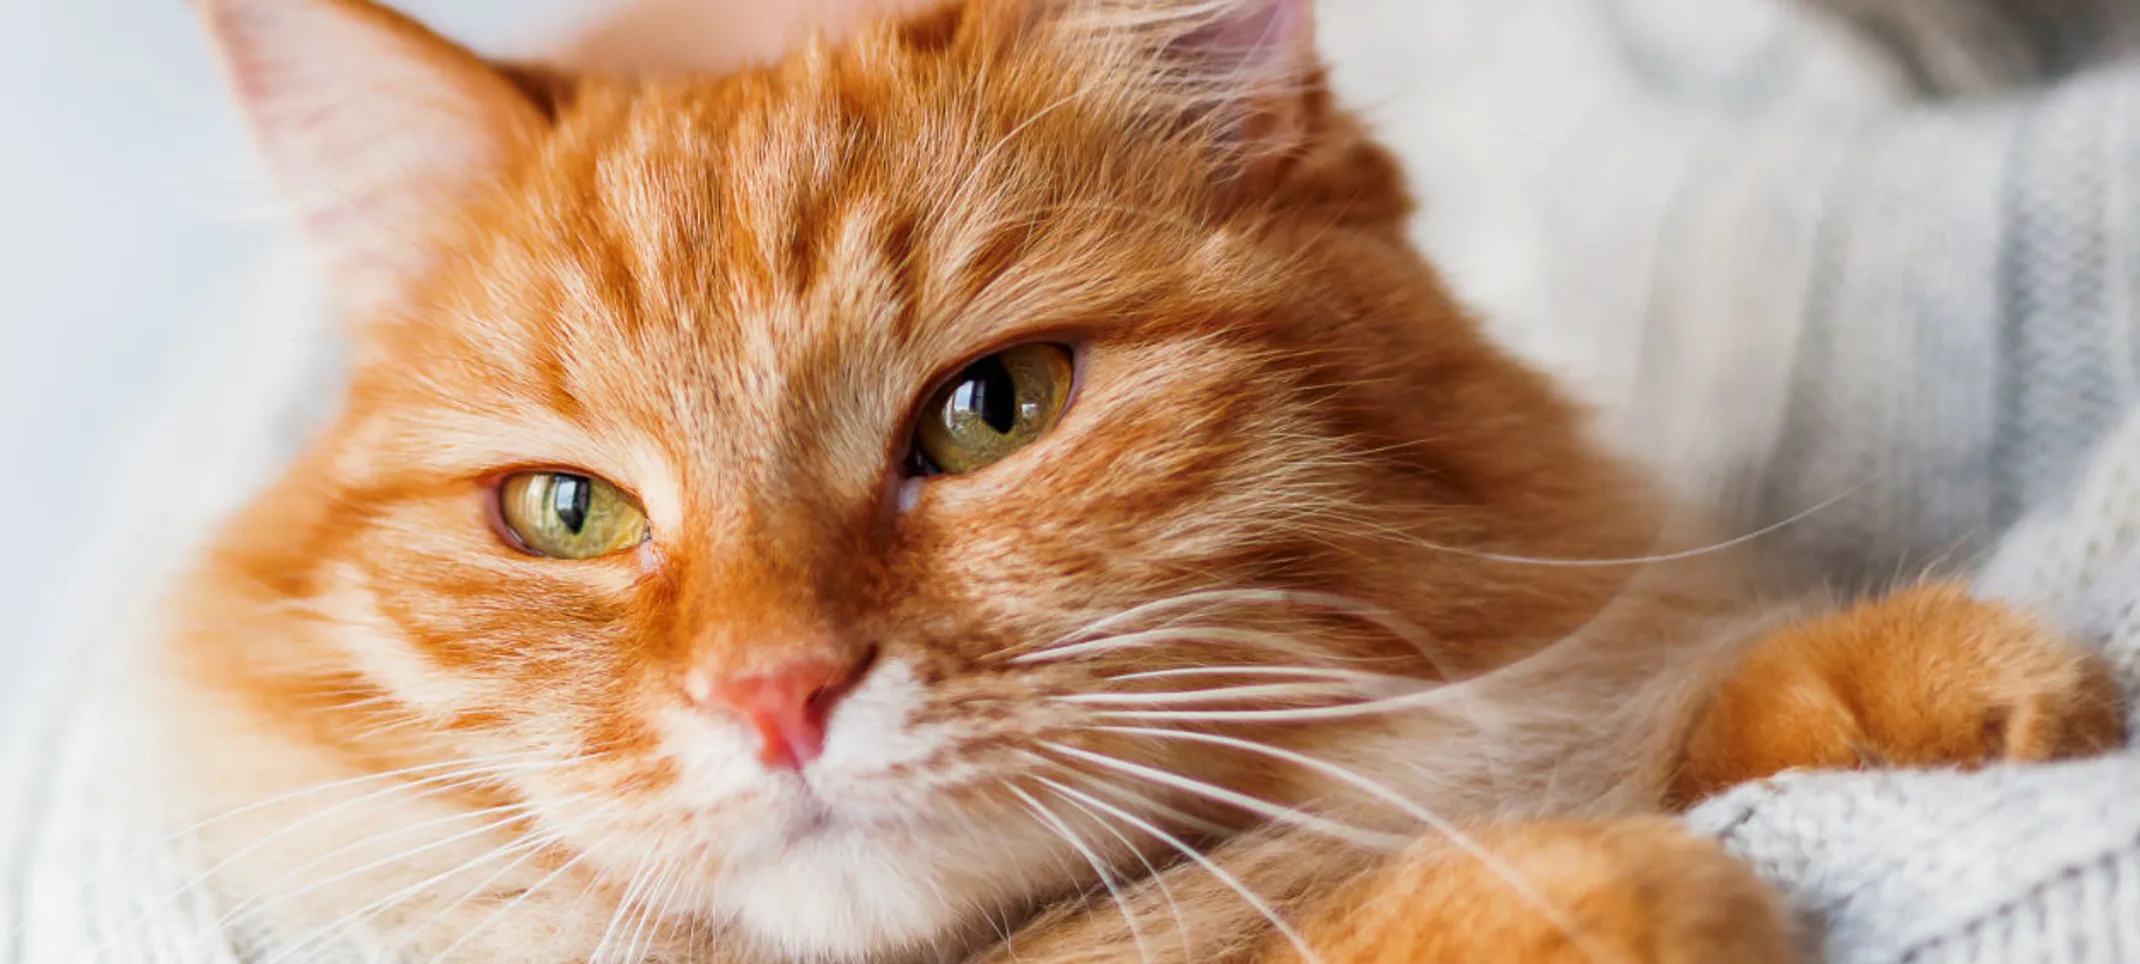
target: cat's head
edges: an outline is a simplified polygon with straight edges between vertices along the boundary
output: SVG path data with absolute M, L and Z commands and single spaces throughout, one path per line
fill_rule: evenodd
M 1330 103 L 1312 48 L 1307 0 L 974 0 L 728 78 L 609 79 L 495 67 L 361 0 L 212 0 L 206 5 L 244 106 L 349 314 L 354 367 L 347 405 L 280 485 L 230 527 L 191 604 L 197 665 L 230 691 L 256 694 L 308 740 L 374 768 L 506 759 L 482 792 L 528 806 L 529 826 L 613 881 L 666 913 L 718 921 L 791 954 L 854 958 L 940 941 L 1093 879 L 1066 830 L 1105 860 L 1171 852 L 1140 820 L 1187 840 L 1258 816 L 1188 783 L 1295 804 L 1316 776 L 1179 731 L 1317 752 L 1376 719 L 1293 712 L 1366 700 L 1507 660 L 1577 626 L 1613 589 L 1611 573 L 1492 564 L 1478 554 L 1624 555 L 1642 535 L 1627 485 L 1581 442 L 1570 410 L 1538 379 L 1486 345 L 1402 238 L 1409 208 L 1395 163 Z

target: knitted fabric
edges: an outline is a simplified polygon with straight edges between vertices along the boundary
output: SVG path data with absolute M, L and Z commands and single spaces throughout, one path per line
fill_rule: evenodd
M 1774 0 L 1449 0 L 1421 36 L 1341 21 L 1333 27 L 1342 83 L 1364 97 L 1411 164 L 1426 204 L 1418 236 L 1508 343 L 1559 374 L 1597 405 L 1605 433 L 1747 533 L 1792 521 L 1762 540 L 1815 584 L 1874 590 L 1918 572 L 1980 570 L 1980 591 L 2026 604 L 2111 656 L 2131 697 L 2140 694 L 2140 416 L 2121 430 L 2140 394 L 2140 65 L 2124 59 L 2140 26 L 2140 4 L 2086 0 L 1819 0 L 1847 19 Z M 2140 756 L 1976 773 L 1793 774 L 1732 792 L 1689 815 L 1767 879 L 1801 917 L 1812 957 L 1837 962 L 2069 962 L 2140 959 Z M 1385 0 L 1378 21 L 1402 17 L 1405 0 Z
M 1796 773 L 1736 789 L 1699 807 L 1687 820 L 1751 865 L 1798 914 L 1816 958 L 1836 964 L 1949 961 L 1994 964 L 2140 961 L 2140 755 L 2130 751 L 2106 758 L 2051 766 L 2007 766 L 1980 772 Z M 2140 737 L 2140 457 L 2140 414 L 2108 438 L 2082 479 L 2015 527 L 1978 579 L 1979 594 L 2028 606 L 2111 658 L 2133 712 L 2127 734 Z
M 1408 161 L 1427 205 L 1417 235 L 1497 334 L 1597 404 L 1605 434 L 1749 532 L 1821 507 L 1766 539 L 1829 584 L 1877 584 L 1925 567 L 1980 567 L 1983 592 L 2027 603 L 2112 656 L 2132 689 L 2140 674 L 2140 426 L 2120 428 L 2140 391 L 2140 71 L 2117 60 L 2140 25 L 2140 5 L 2118 0 L 1822 0 L 1848 19 L 1782 0 L 1326 0 L 1322 21 L 1341 84 Z M 334 350 L 302 298 L 283 292 L 251 312 L 236 312 L 181 378 L 103 503 L 112 507 L 28 701 L 0 717 L 0 963 L 263 961 L 223 929 L 184 854 L 137 817 L 154 787 L 131 787 L 124 691 L 110 683 L 136 662 L 151 591 L 217 519 L 272 472 L 332 389 Z M 1792 774 L 1723 795 L 1688 817 L 1768 879 L 1805 921 L 1808 948 L 1834 962 L 2140 960 L 2140 756 L 1976 773 Z M 349 959 L 321 946 L 302 960 Z
M 2060 489 L 2140 391 L 2140 66 L 2112 60 L 1990 95 L 1926 97 L 1888 52 L 1837 24 L 1776 0 L 1448 0 L 1417 34 L 1371 26 L 1403 15 L 1408 0 L 1356 0 L 1378 8 L 1376 16 L 1330 18 L 1341 83 L 1397 144 L 1423 187 L 1418 235 L 1506 341 L 1564 377 L 1604 412 L 1607 434 L 1746 530 L 1825 506 L 1773 540 L 1828 584 L 1891 580 L 1898 572 L 1974 560 L 2027 508 Z M 2114 4 L 2084 23 L 2100 34 L 2140 28 L 2140 4 Z M 1955 47 L 1967 37 L 1921 38 L 1919 46 Z

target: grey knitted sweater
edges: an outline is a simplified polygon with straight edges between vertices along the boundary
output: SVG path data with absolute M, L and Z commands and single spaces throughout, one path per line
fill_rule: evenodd
M 2140 33 L 2140 0 L 1822 0 L 1828 12 L 1779 0 L 1324 0 L 1324 28 L 1343 84 L 1405 156 L 1427 200 L 1418 235 L 1503 338 L 1595 401 L 1614 439 L 1748 531 L 1823 507 L 1765 538 L 1830 584 L 1874 584 L 1924 568 L 1970 569 L 1985 592 L 2028 603 L 2111 654 L 2136 697 L 2140 690 L 2140 338 L 2140 67 L 2119 61 Z M 273 472 L 335 367 L 332 341 L 291 322 L 320 316 L 301 289 L 274 287 L 253 310 L 230 313 L 180 372 L 119 476 L 32 699 L 0 718 L 0 964 L 237 961 L 211 910 L 191 901 L 184 855 L 143 834 L 138 796 L 108 755 L 119 720 L 103 682 L 142 635 L 143 594 L 236 498 Z M 1735 790 L 1689 816 L 1772 883 L 1805 920 L 1808 952 L 1829 962 L 2140 962 L 2140 754 L 2095 761 L 1974 773 L 1795 774 Z
M 1924 570 L 1975 571 L 1982 592 L 2027 603 L 2113 656 L 2130 696 L 2140 693 L 2140 220 L 2140 1 L 2096 0 L 1367 0 L 1380 15 L 1328 17 L 1344 82 L 1402 148 L 1425 197 L 1418 235 L 1505 339 L 1586 392 L 1619 442 L 1748 532 L 1796 518 L 1763 540 L 1829 587 L 1873 589 Z M 1803 918 L 1812 955 L 1835 963 L 2140 961 L 2140 754 L 2100 761 L 1979 773 L 1794 774 L 1726 794 L 1689 816 L 1772 882 Z M 1426 31 L 1382 30 L 1382 22 L 1423 15 Z

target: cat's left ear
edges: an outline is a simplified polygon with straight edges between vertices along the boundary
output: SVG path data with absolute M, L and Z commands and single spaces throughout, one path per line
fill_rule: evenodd
M 263 158 L 326 267 L 339 301 L 354 318 L 363 319 L 404 295 L 408 286 L 429 271 L 436 254 L 430 239 L 503 173 L 514 158 L 539 138 L 548 123 L 541 108 L 519 86 L 476 56 L 394 12 L 364 0 L 199 0 L 243 113 L 256 136 Z
M 1333 111 L 1315 45 L 1313 0 L 1025 0 L 1029 14 L 1041 14 L 1060 49 L 1085 67 L 1092 84 L 1125 97 L 1136 112 L 1171 125 L 1206 143 L 1236 172 L 1252 181 L 1289 157 L 1311 150 L 1326 131 Z
M 1220 120 L 1210 135 L 1245 147 L 1282 146 L 1307 134 L 1302 128 L 1312 121 L 1323 80 L 1321 64 L 1315 48 L 1312 0 L 1212 0 L 1175 4 L 1188 9 L 1183 31 L 1167 39 L 1163 58 L 1177 80 L 1187 84 L 1190 96 L 1201 97 Z

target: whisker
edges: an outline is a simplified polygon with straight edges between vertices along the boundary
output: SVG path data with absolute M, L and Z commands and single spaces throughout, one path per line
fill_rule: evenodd
M 502 764 L 495 761 L 533 754 L 504 754 L 491 757 L 471 758 L 482 765 L 472 766 L 469 759 L 417 766 L 314 786 L 242 806 L 197 822 L 128 858 L 128 862 L 140 859 L 219 822 L 320 792 L 449 767 L 460 767 L 416 781 L 395 784 L 369 792 L 306 815 L 231 852 L 187 879 L 119 928 L 119 934 L 131 932 L 211 880 L 215 875 L 281 838 L 320 820 L 382 798 L 430 787 L 412 799 L 420 800 L 509 771 L 517 764 Z M 115 934 L 106 944 L 121 939 Z
M 1058 642 L 1089 636 L 1159 613 L 1188 606 L 1210 607 L 1229 604 L 1302 606 L 1332 611 L 1376 623 L 1424 646 L 1427 641 L 1424 633 L 1403 623 L 1383 608 L 1339 595 L 1308 590 L 1268 588 L 1231 588 L 1190 592 L 1152 601 L 1102 618 L 1060 638 Z
M 1256 646 L 1327 662 L 1382 662 L 1389 657 L 1367 658 L 1338 655 L 1299 642 L 1287 634 L 1230 627 L 1199 629 L 1179 626 L 1179 622 L 1223 606 L 1270 606 L 1310 608 L 1356 619 L 1391 634 L 1430 661 L 1445 679 L 1453 676 L 1430 635 L 1381 607 L 1329 593 L 1301 590 L 1259 588 L 1196 591 L 1149 602 L 1099 619 L 1044 644 L 1016 644 L 990 655 L 1023 664 L 1069 658 L 1153 643 L 1204 641 Z M 1113 629 L 1187 607 L 1195 608 L 1170 617 L 1169 624 L 1137 632 L 1107 635 Z
M 1074 831 L 1067 823 L 1032 796 L 1017 786 L 1007 783 L 1003 786 L 1024 802 L 1067 843 L 1081 855 L 1094 870 L 1122 916 L 1137 950 L 1140 961 L 1150 964 L 1150 954 L 1136 914 L 1132 910 L 1117 884 L 1115 875 L 1099 857 Z
M 625 891 L 620 897 L 600 940 L 589 956 L 589 964 L 600 964 L 605 958 L 618 930 L 641 890 L 650 886 L 655 866 L 643 858 L 634 871 Z
M 1163 875 L 1128 837 L 1118 830 L 1099 813 L 1083 803 L 1050 789 L 1059 799 L 1083 813 L 1097 826 L 1116 838 L 1139 862 L 1146 869 L 1147 877 L 1158 890 L 1168 906 L 1182 947 L 1184 963 L 1195 958 L 1188 923 Z
M 278 964 L 318 942 L 331 939 L 339 932 L 360 924 L 456 876 L 489 862 L 517 852 L 534 853 L 548 842 L 537 838 L 502 845 L 424 880 L 406 886 L 342 915 L 317 929 L 309 936 L 281 947 L 275 955 L 265 960 L 261 964 Z
M 1450 687 L 1439 687 L 1410 695 L 1339 705 L 1267 709 L 1219 710 L 1096 710 L 1089 714 L 1097 718 L 1154 721 L 1257 723 L 1281 723 L 1356 718 L 1423 709 L 1471 695 L 1465 691 Z
M 392 838 L 470 819 L 476 819 L 504 812 L 526 809 L 530 805 L 517 803 L 473 810 L 459 810 L 413 824 L 400 825 L 383 832 L 355 840 L 319 854 L 263 884 L 254 897 L 240 903 L 226 913 L 225 922 L 246 912 L 254 901 L 310 870 L 337 857 L 372 846 Z M 207 877 L 227 866 L 246 852 L 240 851 L 221 861 L 201 876 Z M 454 789 L 452 785 L 437 788 L 417 798 L 422 799 Z
M 1351 694 L 1350 688 L 1339 688 L 1326 683 L 1248 685 L 1197 690 L 1154 692 L 1110 692 L 1070 694 L 1053 698 L 1057 702 L 1091 705 L 1179 705 L 1203 703 L 1314 698 L 1340 698 Z
M 306 868 L 283 875 L 256 894 L 225 913 L 217 920 L 218 926 L 227 926 L 247 914 L 318 891 L 346 879 L 407 860 L 526 819 L 524 814 L 533 808 L 528 804 L 514 804 L 458 815 L 460 819 L 506 813 L 510 815 L 453 835 L 408 849 L 390 856 L 378 858 L 357 867 L 344 870 L 290 891 L 268 894 L 268 889 L 288 879 Z M 359 842 L 358 846 L 375 843 L 378 837 Z M 420 828 L 399 828 L 394 835 Z M 321 862 L 316 859 L 307 864 L 306 869 Z M 352 847 L 346 847 L 340 852 L 348 852 Z M 431 821 L 426 826 L 443 821 Z
M 1400 849 L 1412 841 L 1409 837 L 1366 830 L 1300 810 L 1283 806 L 1240 792 L 1158 768 L 1135 763 L 1052 741 L 1044 741 L 1040 745 L 1047 749 L 1146 780 L 1225 803 L 1264 817 L 1371 849 L 1386 851 Z
M 1080 769 L 1065 761 L 1026 751 L 1020 751 L 1020 755 L 1032 762 L 1056 771 L 1076 780 L 1086 781 L 1088 789 L 1107 794 L 1163 819 L 1171 825 L 1185 828 L 1215 839 L 1229 837 L 1239 832 L 1239 827 L 1225 825 L 1202 818 L 1127 787 Z
M 1141 671 L 1104 677 L 1107 682 L 1128 682 L 1161 679 L 1208 677 L 1256 676 L 1319 679 L 1349 684 L 1356 689 L 1364 690 L 1392 686 L 1416 687 L 1421 681 L 1417 678 L 1327 667 L 1258 665 L 1236 665 L 1232 666 L 1203 666 Z
M 1721 553 L 1757 540 L 1805 520 L 1853 495 L 1873 480 L 1868 477 L 1813 505 L 1781 520 L 1729 539 L 1690 549 L 1654 555 L 1613 559 L 1565 559 L 1501 554 L 1444 545 L 1406 535 L 1400 536 L 1407 541 L 1425 548 L 1483 561 L 1557 568 L 1612 568 L 1681 561 Z
M 1493 854 L 1447 819 L 1377 782 L 1344 767 L 1287 749 L 1229 736 L 1192 731 L 1137 727 L 1101 726 L 1097 730 L 1151 738 L 1184 740 L 1231 748 L 1275 758 L 1332 777 L 1389 803 L 1430 828 L 1494 873 L 1572 940 L 1581 941 L 1581 931 L 1557 908 L 1541 894 L 1513 867 Z
M 440 923 L 501 880 L 560 841 L 554 837 L 536 837 L 530 839 L 515 859 L 492 871 L 489 875 L 469 888 L 462 896 L 447 904 L 416 925 L 404 929 L 404 933 L 413 938 L 419 937 Z
M 658 939 L 658 931 L 650 932 L 649 928 L 660 915 L 659 906 L 669 898 L 680 881 L 679 868 L 672 865 L 662 870 L 639 902 L 623 952 L 618 957 L 619 964 L 637 964 L 645 958 L 640 943 L 643 936 L 650 940 Z
M 431 964 L 442 964 L 451 958 L 452 953 L 508 914 L 514 909 L 588 857 L 585 851 L 568 860 L 493 912 L 457 938 L 432 959 Z
M 1297 656 L 1323 656 L 1315 648 L 1278 634 L 1254 630 L 1217 627 L 1192 627 L 1149 630 L 1060 645 L 1012 657 L 1010 662 L 1021 665 L 1057 661 L 1096 654 L 1166 643 L 1229 643 L 1266 648 Z
M 1190 845 L 1148 821 L 1078 790 L 1043 776 L 1034 775 L 1034 779 L 1071 798 L 1081 800 L 1152 836 L 1183 854 L 1237 894 L 1268 921 L 1293 946 L 1306 964 L 1323 964 L 1321 959 L 1294 928 L 1288 923 L 1262 898 L 1256 894 L 1234 875 Z
M 491 772 L 493 767 L 502 769 L 508 761 L 526 758 L 540 761 L 544 755 L 541 750 L 515 752 L 426 764 L 358 776 L 310 786 L 239 806 L 216 814 L 174 831 L 164 838 L 142 849 L 136 857 L 155 852 L 205 828 L 241 816 L 307 796 L 376 781 L 395 779 L 418 773 L 467 767 L 464 773 Z M 421 786 L 442 779 L 458 778 L 462 773 L 449 772 L 419 781 L 396 785 L 376 793 L 394 792 L 409 786 Z

